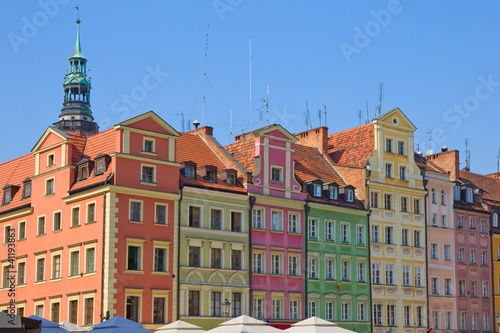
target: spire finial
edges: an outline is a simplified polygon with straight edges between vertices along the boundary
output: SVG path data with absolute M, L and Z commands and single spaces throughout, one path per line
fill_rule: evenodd
M 79 24 L 81 22 L 79 18 L 79 5 L 78 3 L 76 7 L 75 5 L 75 7 L 77 11 L 77 18 L 76 23 Z
M 79 18 L 79 5 L 75 6 L 75 7 L 77 10 L 77 21 L 76 19 L 77 27 L 77 36 L 75 48 L 72 58 L 84 58 L 84 57 L 81 51 L 80 38 L 80 24 L 81 22 Z

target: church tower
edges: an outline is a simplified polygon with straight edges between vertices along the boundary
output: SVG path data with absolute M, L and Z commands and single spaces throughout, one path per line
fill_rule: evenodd
M 69 72 L 65 75 L 63 84 L 64 90 L 64 98 L 63 107 L 59 117 L 59 121 L 53 124 L 57 128 L 65 132 L 70 132 L 84 136 L 88 136 L 99 132 L 99 126 L 94 121 L 90 107 L 91 77 L 88 77 L 86 71 L 86 64 L 87 60 L 83 55 L 81 51 L 80 40 L 80 19 L 77 20 L 77 36 L 75 48 L 73 55 L 69 59 Z

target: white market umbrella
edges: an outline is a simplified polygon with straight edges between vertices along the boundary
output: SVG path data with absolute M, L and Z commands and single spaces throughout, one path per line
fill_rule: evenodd
M 87 329 L 82 327 L 74 324 L 70 322 L 66 321 L 63 321 L 59 323 L 63 328 L 73 333 L 86 332 L 89 330 Z
M 166 325 L 161 327 L 156 330 L 155 332 L 176 333 L 205 333 L 205 330 L 201 329 L 201 327 L 185 322 L 181 320 L 179 320 Z
M 340 327 L 336 324 L 317 317 L 312 317 L 291 325 L 292 326 L 284 331 L 291 333 L 355 333 L 355 332 Z
M 222 323 L 217 327 L 206 332 L 210 333 L 271 333 L 283 333 L 283 330 L 278 329 L 267 325 L 267 323 L 245 315 L 243 315 L 228 321 Z

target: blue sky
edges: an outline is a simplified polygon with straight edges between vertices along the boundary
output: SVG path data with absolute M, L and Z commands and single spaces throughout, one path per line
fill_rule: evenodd
M 382 1 L 258 1 L 254 0 L 150 1 L 145 2 L 88 0 L 80 3 L 82 52 L 87 57 L 92 81 L 91 103 L 95 119 L 103 129 L 152 109 L 178 130 L 182 130 L 179 112 L 183 111 L 186 121 L 202 120 L 202 93 L 207 19 L 210 14 L 206 96 L 205 125 L 214 126 L 214 135 L 223 144 L 231 144 L 233 135 L 265 125 L 265 113 L 261 122 L 257 109 L 263 106 L 267 85 L 270 86 L 269 119 L 295 133 L 305 130 L 305 106 L 308 101 L 313 128 L 319 125 L 318 110 L 327 105 L 327 127 L 334 132 L 357 126 L 361 109 L 362 122 L 366 122 L 366 101 L 371 119 L 378 104 L 380 82 L 384 85 L 382 112 L 398 106 L 417 127 L 416 142 L 424 153 L 429 149 L 429 131 L 433 132 L 432 150 L 439 151 L 442 145 L 461 150 L 461 167 L 465 166 L 465 139 L 469 139 L 472 172 L 495 173 L 500 142 L 497 135 L 500 101 L 500 19 L 500 1 L 443 1 L 435 2 L 418 0 Z M 20 1 L 0 1 L 0 61 L 2 114 L 3 120 L 0 124 L 0 162 L 28 153 L 46 128 L 57 120 L 62 107 L 63 79 L 76 38 L 76 1 L 62 0 Z M 249 122 L 249 38 L 252 38 L 252 81 L 253 123 Z M 233 131 L 231 136 L 230 109 L 233 113 Z

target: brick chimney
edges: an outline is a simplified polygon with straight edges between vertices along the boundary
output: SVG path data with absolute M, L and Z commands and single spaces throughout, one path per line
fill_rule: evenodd
M 213 127 L 205 126 L 203 127 L 194 129 L 188 132 L 189 133 L 193 134 L 198 133 L 209 135 L 213 135 Z
M 454 181 L 457 179 L 459 171 L 459 150 L 452 150 L 450 151 L 445 151 L 438 153 L 426 156 L 427 159 L 440 167 L 446 171 L 450 173 L 450 181 Z
M 325 152 L 327 148 L 328 142 L 328 128 L 324 126 L 316 128 L 296 134 L 295 133 L 295 137 L 299 140 L 295 143 L 298 144 L 311 147 L 317 147 L 321 152 Z

